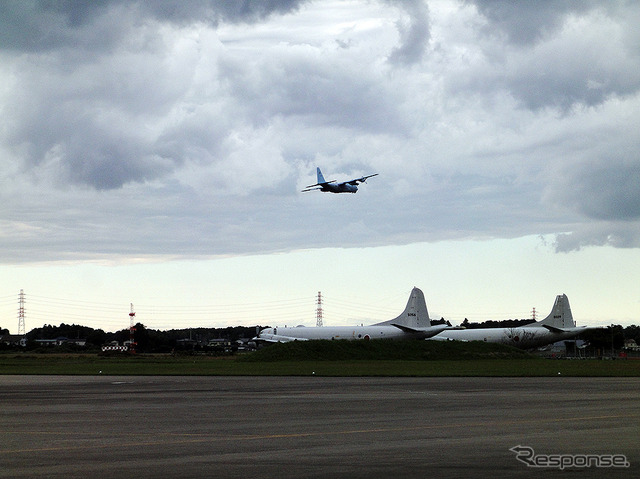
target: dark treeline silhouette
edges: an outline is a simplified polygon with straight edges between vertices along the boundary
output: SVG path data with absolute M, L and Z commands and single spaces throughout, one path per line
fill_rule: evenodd
M 219 328 L 188 328 L 163 331 L 146 328 L 142 323 L 135 324 L 134 338 L 137 352 L 170 352 L 178 350 L 206 350 L 212 348 L 211 344 L 217 342 L 230 346 L 240 340 L 246 340 L 255 337 L 257 326 L 248 327 L 242 326 Z M 27 344 L 22 349 L 32 350 L 52 347 L 44 344 L 42 340 L 60 340 L 55 349 L 80 350 L 84 351 L 99 350 L 102 346 L 116 342 L 121 345 L 130 340 L 131 333 L 129 329 L 125 329 L 115 332 L 106 332 L 102 330 L 79 325 L 62 323 L 58 326 L 48 325 L 31 330 L 26 334 Z M 8 331 L 0 328 L 0 337 L 4 334 L 8 335 Z M 10 345 L 3 343 L 0 348 L 9 349 Z M 84 345 L 79 345 L 79 340 L 83 340 Z
M 236 341 L 245 340 L 255 337 L 257 329 L 264 326 L 240 326 L 220 328 L 193 328 L 175 329 L 163 331 L 146 328 L 143 324 L 139 323 L 135 325 L 134 339 L 137 352 L 157 353 L 203 351 L 227 351 L 236 347 Z M 115 332 L 109 332 L 80 325 L 63 323 L 58 326 L 46 325 L 32 330 L 26 334 L 27 344 L 23 347 L 0 340 L 0 351 L 18 348 L 22 350 L 34 350 L 38 349 L 80 351 L 100 351 L 102 346 L 115 342 L 121 345 L 130 339 L 130 329 L 125 329 Z M 580 339 L 586 340 L 592 348 L 607 350 L 619 350 L 623 348 L 625 340 L 633 340 L 640 345 L 640 326 L 632 325 L 625 327 L 613 324 L 605 328 L 587 331 L 581 334 Z M 507 328 L 520 326 L 532 322 L 532 319 L 516 320 L 490 321 L 471 323 L 465 318 L 461 325 L 471 329 L 496 327 Z M 61 340 L 55 348 L 44 346 L 42 342 L 36 340 Z M 0 327 L 0 339 L 10 336 L 8 330 Z M 79 345 L 79 340 L 83 340 L 84 345 Z M 64 338 L 70 340 L 65 343 Z
M 510 328 L 523 326 L 523 325 L 532 323 L 535 321 L 532 319 L 512 319 L 499 321 L 493 320 L 489 320 L 479 323 L 471 323 L 466 317 L 463 322 L 459 325 L 469 329 L 492 328 Z

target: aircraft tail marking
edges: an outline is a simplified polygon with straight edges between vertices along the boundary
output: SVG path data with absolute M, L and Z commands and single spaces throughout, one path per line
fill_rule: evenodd
M 568 299 L 566 295 L 562 294 L 557 296 L 554 303 L 551 313 L 546 318 L 541 321 L 525 325 L 525 327 L 544 327 L 552 331 L 555 330 L 563 330 L 577 327 L 574 321 Z
M 423 292 L 419 288 L 414 287 L 411 292 L 410 296 L 404 311 L 397 317 L 391 320 L 376 324 L 379 325 L 392 325 L 398 327 L 403 326 L 412 329 L 416 329 L 427 328 L 431 326 L 431 322 L 429 316 Z

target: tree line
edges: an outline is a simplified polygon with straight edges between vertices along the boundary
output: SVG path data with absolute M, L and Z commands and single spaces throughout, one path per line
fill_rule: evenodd
M 193 351 L 210 349 L 212 340 L 224 340 L 228 344 L 234 344 L 238 341 L 253 338 L 262 326 L 239 326 L 220 328 L 190 328 L 166 330 L 157 330 L 146 328 L 142 323 L 135 324 L 134 338 L 137 352 L 147 352 L 164 353 L 183 350 Z M 99 351 L 102 346 L 114 342 L 123 344 L 130 339 L 130 329 L 125 329 L 114 332 L 106 332 L 102 330 L 80 325 L 63 323 L 58 326 L 46 325 L 32 330 L 26 334 L 27 344 L 21 349 L 34 350 L 44 347 L 36 340 L 54 340 L 62 337 L 71 340 L 68 345 L 59 346 L 56 350 L 65 349 L 88 351 Z M 625 340 L 633 339 L 640 345 L 640 326 L 632 325 L 625 327 L 613 324 L 606 328 L 586 331 L 579 338 L 587 341 L 592 348 L 621 350 Z M 479 323 L 472 323 L 465 318 L 461 325 L 469 329 L 484 328 L 506 328 L 517 327 L 532 322 L 532 320 L 519 320 L 487 321 Z M 0 349 L 10 349 L 15 346 L 0 342 Z M 72 342 L 78 339 L 85 340 L 85 346 L 78 346 Z M 9 330 L 0 328 L 0 336 L 9 335 Z
M 207 349 L 212 340 L 224 340 L 224 342 L 234 344 L 237 340 L 254 338 L 258 326 L 248 327 L 240 326 L 220 328 L 194 328 L 176 329 L 163 331 L 146 328 L 143 324 L 139 323 L 134 326 L 134 340 L 136 344 L 136 352 L 149 352 L 164 353 L 182 349 L 189 350 Z M 100 351 L 102 346 L 116 342 L 121 345 L 130 340 L 131 332 L 129 328 L 114 332 L 106 332 L 102 330 L 80 325 L 63 323 L 58 326 L 48 325 L 33 329 L 26 334 L 27 343 L 24 350 L 48 349 L 39 340 L 53 340 L 64 338 L 71 340 L 56 347 L 56 351 L 65 350 Z M 84 340 L 85 346 L 79 346 L 76 340 Z M 12 347 L 3 343 L 0 347 L 7 349 Z M 0 335 L 4 333 L 0 327 Z M 4 334 L 9 334 L 6 329 Z

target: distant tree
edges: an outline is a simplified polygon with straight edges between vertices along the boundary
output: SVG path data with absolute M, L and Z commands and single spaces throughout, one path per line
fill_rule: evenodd
M 640 344 L 640 326 L 635 325 L 631 325 L 626 327 L 625 327 L 623 332 L 624 338 L 625 339 L 632 339 L 636 341 L 636 343 Z
M 471 323 L 465 317 L 465 321 L 462 322 L 466 327 L 470 329 L 491 328 L 513 328 L 518 327 L 534 322 L 532 319 L 517 319 L 499 320 L 501 321 L 493 320 L 488 320 L 481 323 Z
M 108 342 L 107 339 L 107 333 L 100 329 L 94 330 L 89 333 L 86 338 L 88 344 L 96 346 L 100 346 Z
M 602 354 L 607 351 L 622 349 L 624 342 L 624 337 L 622 325 L 612 325 L 606 328 L 590 330 L 583 332 L 580 336 L 581 338 L 589 343 L 589 347 L 595 350 L 600 350 Z
M 178 340 L 191 339 L 190 348 L 203 349 L 210 339 L 225 338 L 232 343 L 241 338 L 253 338 L 256 334 L 256 328 L 263 328 L 259 326 L 238 326 L 222 328 L 195 328 L 177 329 L 166 331 L 155 330 L 147 328 L 139 322 L 135 327 L 134 339 L 137 343 L 137 351 L 142 352 L 170 352 L 178 346 Z M 63 323 L 59 326 L 45 325 L 34 329 L 27 333 L 28 347 L 33 348 L 39 347 L 34 339 L 55 339 L 62 337 L 73 339 L 79 338 L 86 339 L 88 346 L 96 348 L 116 340 L 120 344 L 130 340 L 130 332 L 128 328 L 113 332 L 106 332 L 102 330 L 78 325 L 68 325 Z

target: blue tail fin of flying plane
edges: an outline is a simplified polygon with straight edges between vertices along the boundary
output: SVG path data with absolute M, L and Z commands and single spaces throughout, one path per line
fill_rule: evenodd
M 322 173 L 319 167 L 317 167 L 317 183 L 320 184 L 326 183 L 326 182 Z

